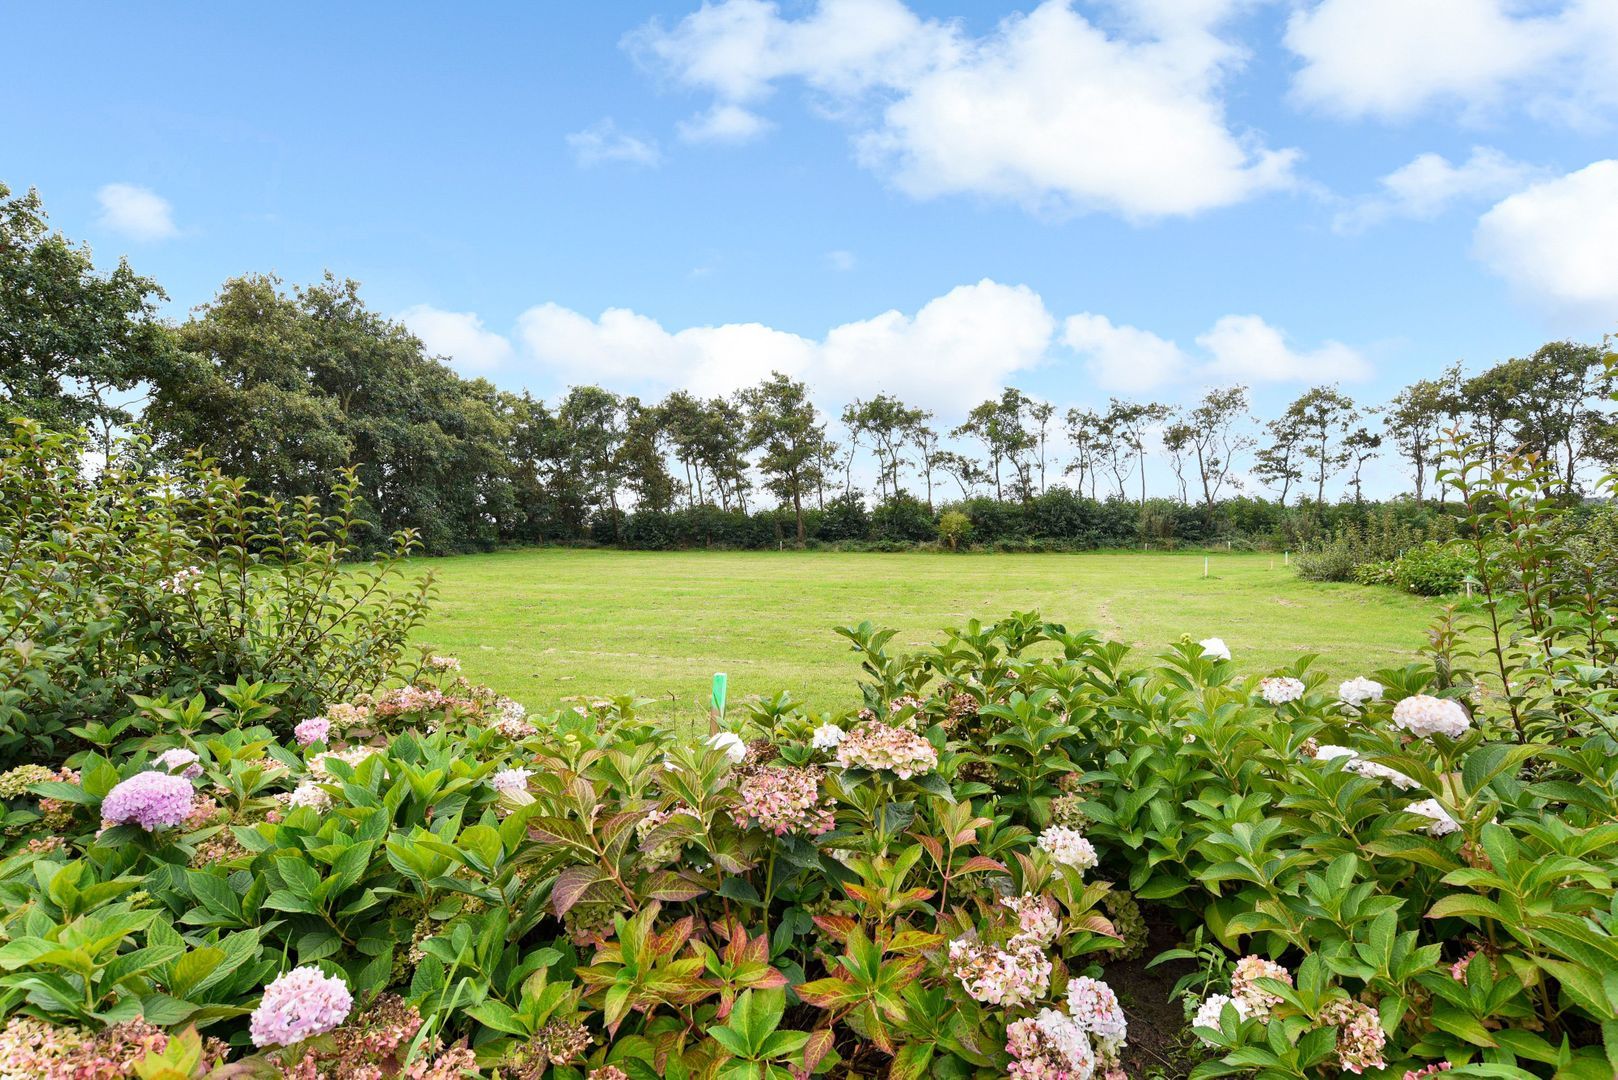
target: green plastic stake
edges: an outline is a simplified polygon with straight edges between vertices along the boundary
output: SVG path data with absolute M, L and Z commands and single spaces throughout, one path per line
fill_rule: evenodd
M 713 675 L 712 692 L 712 707 L 721 721 L 725 714 L 728 678 L 726 674 L 721 672 Z

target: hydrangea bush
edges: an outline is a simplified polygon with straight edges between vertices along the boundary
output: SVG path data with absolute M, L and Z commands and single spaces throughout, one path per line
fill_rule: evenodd
M 1489 606 L 1481 650 L 1446 617 L 1421 661 L 1330 685 L 1308 657 L 1281 670 L 1245 671 L 1239 647 L 1192 635 L 1151 656 L 1028 613 L 949 629 L 932 648 L 899 653 L 872 623 L 842 628 L 864 675 L 846 710 L 815 714 L 783 695 L 744 703 L 725 720 L 648 721 L 635 698 L 582 699 L 546 716 L 466 680 L 453 658 L 432 654 L 396 682 L 280 714 L 267 684 L 222 687 L 229 722 L 203 722 L 209 702 L 131 698 L 138 722 L 93 734 L 65 760 L 42 758 L 0 774 L 0 1076 L 228 1077 L 621 1080 L 862 1076 L 1111 1080 L 1146 1076 L 1611 1078 L 1618 1070 L 1618 739 L 1613 620 L 1543 585 L 1532 592 L 1542 614 Z M 1186 1031 L 1177 1058 L 1141 1055 L 1146 927 L 1162 963 L 1176 963 Z M 1494 589 L 1530 575 L 1537 561 L 1513 577 L 1490 563 Z M 1538 545 L 1528 506 L 1511 524 Z

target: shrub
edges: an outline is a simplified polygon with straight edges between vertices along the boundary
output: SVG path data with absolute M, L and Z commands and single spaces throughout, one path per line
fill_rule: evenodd
M 961 544 L 969 542 L 972 532 L 972 525 L 970 519 L 958 510 L 947 510 L 940 516 L 938 528 L 939 538 L 948 545 L 949 550 L 956 551 Z
M 191 459 L 176 473 L 154 471 L 141 444 L 127 444 L 92 478 L 82 468 L 86 445 L 78 438 L 48 433 L 29 421 L 14 421 L 0 449 L 0 669 L 0 762 L 63 756 L 76 740 L 104 740 L 128 714 L 131 695 L 178 702 L 202 694 L 221 708 L 229 705 L 216 686 L 272 686 L 263 707 L 290 718 L 382 683 L 398 663 L 409 634 L 420 624 L 431 580 L 405 577 L 402 561 L 414 545 L 410 533 L 396 535 L 391 548 L 369 565 L 351 565 L 359 519 L 351 476 L 332 493 L 333 511 L 323 513 L 312 498 L 289 504 L 257 497 L 201 460 Z

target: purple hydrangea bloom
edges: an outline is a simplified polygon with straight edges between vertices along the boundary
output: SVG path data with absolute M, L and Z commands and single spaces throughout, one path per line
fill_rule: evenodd
M 149 832 L 180 825 L 192 811 L 196 794 L 190 782 L 182 777 L 159 771 L 144 771 L 120 782 L 104 798 L 101 809 L 103 825 L 107 827 L 134 823 Z
M 342 979 L 323 975 L 318 967 L 305 964 L 281 975 L 266 986 L 259 1006 L 250 1015 L 250 1033 L 254 1044 L 259 1047 L 293 1044 L 336 1028 L 344 1021 L 352 1007 L 352 996 Z
M 296 742 L 301 746 L 307 746 L 313 743 L 326 741 L 330 731 L 330 720 L 322 715 L 303 720 L 296 725 L 293 732 Z
M 190 749 L 177 747 L 164 751 L 152 759 L 152 765 L 172 773 L 178 770 L 185 779 L 193 779 L 202 775 L 203 771 L 198 754 Z

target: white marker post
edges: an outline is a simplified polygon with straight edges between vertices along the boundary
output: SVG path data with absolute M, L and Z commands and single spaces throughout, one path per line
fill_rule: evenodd
M 1209 559 L 1205 554 L 1204 567 L 1204 574 L 1203 576 L 1205 579 L 1209 577 Z

